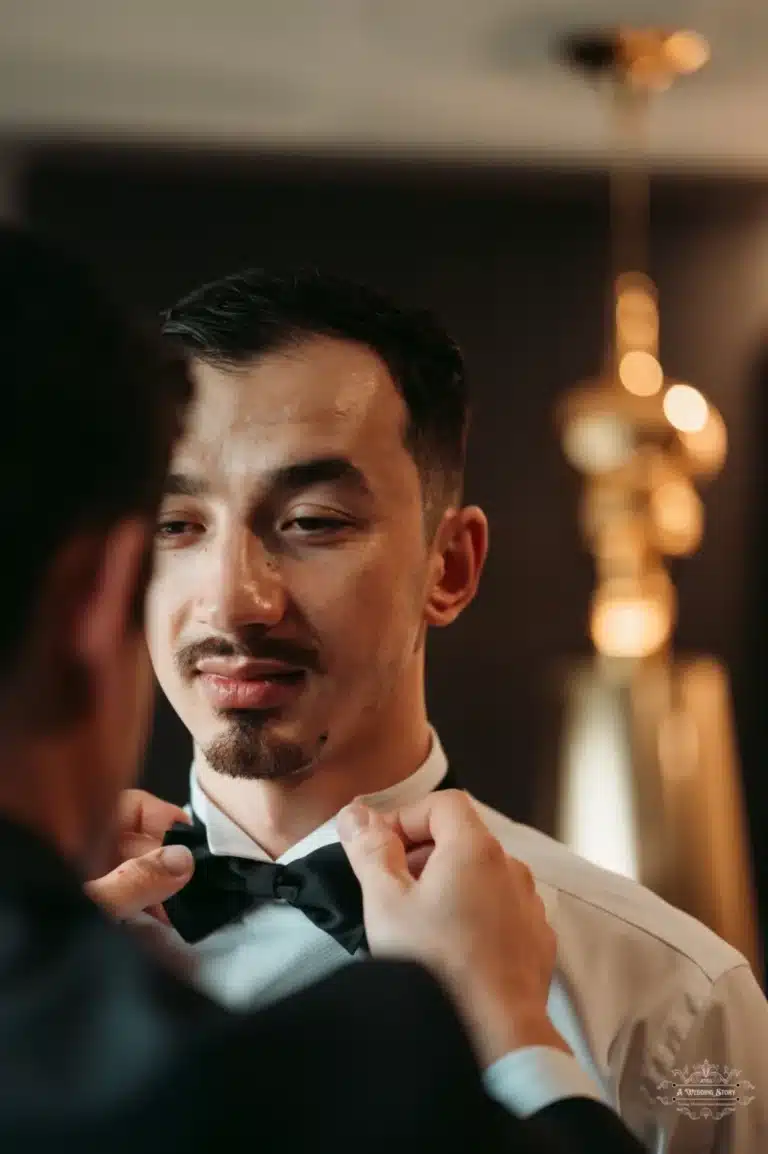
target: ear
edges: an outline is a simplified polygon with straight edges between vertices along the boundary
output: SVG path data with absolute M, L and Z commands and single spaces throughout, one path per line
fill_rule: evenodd
M 26 648 L 27 654 L 16 681 L 20 701 L 34 706 L 32 719 L 38 732 L 48 732 L 69 723 L 86 708 L 93 692 L 107 682 L 129 632 L 141 636 L 139 624 L 135 619 L 137 600 L 143 590 L 150 544 L 150 525 L 137 517 L 121 521 L 107 534 L 89 530 L 75 534 L 61 547 L 44 580 Z
M 482 510 L 474 505 L 457 510 L 447 510 L 437 532 L 433 548 L 434 568 L 431 587 L 428 591 L 425 613 L 427 624 L 440 627 L 451 624 L 474 598 L 488 551 L 488 521 Z
M 127 635 L 140 630 L 140 624 L 135 618 L 137 599 L 142 596 L 146 573 L 147 553 L 150 546 L 148 524 L 139 517 L 120 521 L 98 544 L 96 555 L 92 557 L 93 584 L 76 609 L 76 630 L 75 647 L 82 660 L 91 668 L 103 668 L 110 663 Z

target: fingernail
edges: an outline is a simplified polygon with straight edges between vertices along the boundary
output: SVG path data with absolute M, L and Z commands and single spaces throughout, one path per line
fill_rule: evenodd
M 161 855 L 161 861 L 164 868 L 173 875 L 179 876 L 188 873 L 193 869 L 194 861 L 192 853 L 185 845 L 175 844 L 163 848 Z
M 342 839 L 351 839 L 356 837 L 367 828 L 370 820 L 370 810 L 360 802 L 353 802 L 340 811 L 337 818 L 337 829 Z

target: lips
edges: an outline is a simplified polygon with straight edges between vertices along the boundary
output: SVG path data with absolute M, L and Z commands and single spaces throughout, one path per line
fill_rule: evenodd
M 210 674 L 238 680 L 255 680 L 274 676 L 291 675 L 302 671 L 301 667 L 284 662 L 272 660 L 263 660 L 246 657 L 236 657 L 212 656 L 200 660 L 196 667 L 198 672 L 202 674 Z
M 209 658 L 200 662 L 198 666 L 198 677 L 201 688 L 209 703 L 219 710 L 273 710 L 287 705 L 300 693 L 305 681 L 306 670 L 274 662 L 266 662 L 244 659 Z

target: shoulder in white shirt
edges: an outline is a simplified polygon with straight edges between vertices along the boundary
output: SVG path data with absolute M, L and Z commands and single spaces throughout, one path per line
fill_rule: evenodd
M 600 1086 L 602 1093 L 654 1154 L 764 1154 L 768 1149 L 768 1006 L 745 959 L 708 929 L 636 883 L 592 865 L 552 839 L 477 802 L 479 813 L 507 851 L 529 865 L 558 940 L 558 965 L 549 1000 L 550 1018 L 571 1046 L 583 1071 Z M 259 908 L 194 947 L 201 985 L 211 994 L 230 1005 L 254 1004 L 278 998 L 350 961 L 347 952 L 290 906 L 273 904 Z M 540 1053 L 505 1058 L 488 1075 L 494 1093 L 526 1114 L 558 1096 L 589 1091 L 590 1082 L 579 1075 L 569 1079 L 568 1071 Z M 692 1107 L 687 1115 L 676 1101 L 677 1087 L 704 1065 L 742 1082 L 741 1103 L 720 1118 Z M 211 851 L 265 859 L 266 854 L 202 793 L 192 773 L 192 806 L 207 826 Z M 382 809 L 410 803 L 428 794 L 443 777 L 448 763 L 434 733 L 431 753 L 417 773 L 366 801 Z M 277 860 L 288 862 L 338 839 L 333 818 Z
M 768 1006 L 745 958 L 702 924 L 634 882 L 589 863 L 543 833 L 514 822 L 479 802 L 475 803 L 487 825 L 509 853 L 529 865 L 558 939 L 558 966 L 550 997 L 550 1016 L 584 1066 L 597 1079 L 626 1122 L 653 1151 L 750 1153 L 768 1150 L 768 1093 L 768 1045 Z M 708 1075 L 695 1069 L 713 1067 L 710 1078 L 741 1072 L 740 1105 L 717 1119 L 718 1108 L 681 1108 L 691 1101 L 684 1079 L 693 1085 Z

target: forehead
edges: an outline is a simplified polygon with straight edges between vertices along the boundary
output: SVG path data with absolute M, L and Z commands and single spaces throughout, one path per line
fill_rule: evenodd
M 348 341 L 317 337 L 285 350 L 268 354 L 243 367 L 221 369 L 197 361 L 193 366 L 196 395 L 185 434 L 175 454 L 176 465 L 190 465 L 208 472 L 268 472 L 290 461 L 328 454 L 344 455 L 368 471 L 396 456 L 400 468 L 407 453 L 403 441 L 407 410 L 384 363 L 372 350 Z

